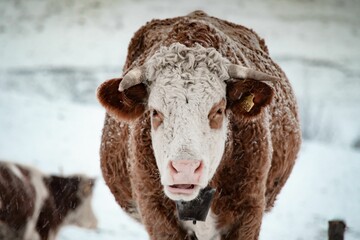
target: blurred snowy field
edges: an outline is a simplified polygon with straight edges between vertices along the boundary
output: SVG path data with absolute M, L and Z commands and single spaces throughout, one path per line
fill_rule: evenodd
M 292 1 L 288 0 L 252 1 L 199 1 L 147 1 L 143 0 L 97 1 L 16 0 L 10 1 L 0 1 L 0 158 L 32 165 L 46 172 L 67 174 L 82 172 L 98 178 L 93 204 L 99 220 L 99 230 L 89 231 L 68 226 L 60 232 L 59 240 L 92 239 L 108 240 L 117 239 L 147 239 L 147 235 L 143 228 L 124 214 L 120 209 L 102 180 L 98 154 L 102 126 L 105 112 L 96 102 L 95 89 L 104 80 L 121 75 L 129 41 L 135 31 L 146 22 L 154 18 L 163 18 L 185 15 L 196 9 L 202 9 L 212 15 L 252 28 L 266 40 L 271 55 L 284 69 L 292 83 L 299 100 L 305 139 L 298 162 L 273 211 L 266 215 L 261 232 L 261 239 L 285 240 L 326 239 L 327 221 L 334 218 L 344 219 L 349 227 L 346 236 L 347 240 L 360 239 L 360 104 L 360 2 L 356 0 L 334 0 Z

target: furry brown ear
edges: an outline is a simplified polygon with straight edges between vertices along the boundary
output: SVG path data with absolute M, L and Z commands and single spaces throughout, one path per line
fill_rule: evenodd
M 135 119 L 141 116 L 144 112 L 146 108 L 146 104 L 148 95 L 146 87 L 143 83 L 138 84 L 127 89 L 121 92 L 118 90 L 120 82 L 122 81 L 122 78 L 118 79 L 112 79 L 105 82 L 100 85 L 97 90 L 97 97 L 99 101 L 109 114 L 116 118 L 120 120 L 130 121 Z
M 236 115 L 242 115 L 248 117 L 252 117 L 258 115 L 264 107 L 270 103 L 272 99 L 273 95 L 273 90 L 270 86 L 265 83 L 260 81 L 248 80 L 241 80 L 239 81 L 231 82 L 227 83 L 227 109 L 229 109 Z

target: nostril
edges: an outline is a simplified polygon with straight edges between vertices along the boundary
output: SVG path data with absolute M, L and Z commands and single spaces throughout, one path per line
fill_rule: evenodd
M 194 172 L 195 174 L 203 172 L 202 171 L 203 167 L 203 163 L 204 162 L 200 161 L 199 160 L 198 165 L 196 168 Z
M 169 165 L 170 171 L 170 172 L 174 174 L 178 173 L 178 171 L 176 167 L 173 165 L 177 165 L 173 162 L 175 161 L 171 161 Z

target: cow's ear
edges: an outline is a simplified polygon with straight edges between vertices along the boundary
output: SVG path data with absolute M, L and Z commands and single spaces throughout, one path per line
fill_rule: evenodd
M 93 191 L 96 179 L 94 178 L 85 178 L 83 177 L 80 183 L 79 189 L 81 194 L 85 196 L 89 196 Z
M 273 89 L 267 84 L 263 82 L 254 80 L 238 80 L 240 81 L 228 82 L 227 85 L 227 109 L 231 110 L 234 115 L 242 115 L 246 117 L 252 117 L 256 116 L 261 113 L 262 109 L 270 103 L 272 99 L 273 95 Z
M 146 87 L 143 83 L 138 84 L 131 87 L 123 91 L 119 92 L 119 85 L 122 80 L 122 78 L 118 79 L 112 79 L 105 82 L 98 87 L 97 92 L 97 97 L 99 101 L 109 114 L 119 120 L 131 121 L 141 116 L 144 112 L 146 108 L 146 104 L 148 95 Z

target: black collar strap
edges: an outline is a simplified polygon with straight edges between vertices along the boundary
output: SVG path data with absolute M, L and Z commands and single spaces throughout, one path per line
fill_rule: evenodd
M 179 219 L 183 221 L 193 221 L 194 225 L 197 221 L 205 221 L 209 211 L 214 194 L 216 190 L 208 186 L 207 188 L 201 189 L 199 194 L 194 200 L 190 201 L 184 201 L 180 200 L 176 202 L 177 211 Z

